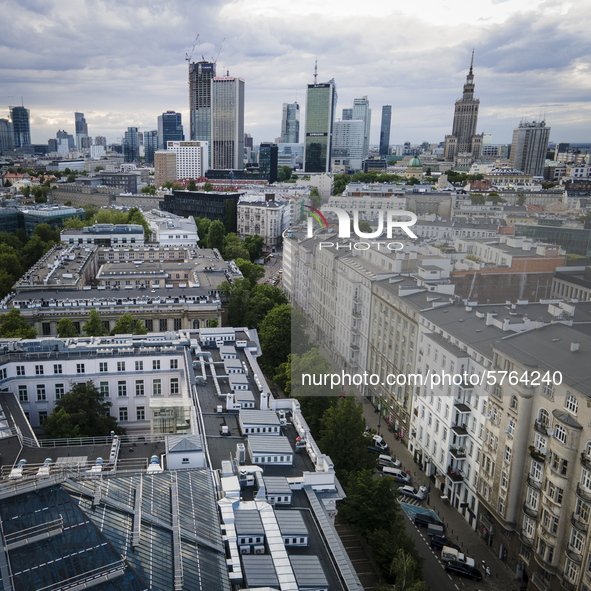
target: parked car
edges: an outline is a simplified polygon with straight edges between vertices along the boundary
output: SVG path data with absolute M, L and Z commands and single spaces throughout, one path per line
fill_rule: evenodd
M 475 567 L 475 562 L 473 558 L 469 557 L 462 553 L 458 550 L 452 547 L 446 545 L 442 548 L 441 553 L 441 560 L 444 562 L 457 561 L 472 567 Z
M 417 489 L 411 486 L 403 486 L 399 488 L 399 493 L 404 496 L 406 496 L 420 500 L 425 500 L 427 493 L 427 488 L 422 486 Z
M 392 456 L 384 454 L 380 454 L 378 458 L 378 470 L 382 470 L 385 467 L 400 468 L 401 464 L 400 460 L 395 460 Z
M 381 453 L 388 451 L 389 447 L 389 446 L 383 439 L 380 435 L 373 435 L 372 440 L 373 438 L 374 445 L 381 448 L 384 451 Z
M 412 478 L 406 473 L 397 468 L 389 467 L 383 467 L 382 471 L 384 477 L 389 476 L 397 483 L 406 484 L 410 484 Z
M 437 550 L 441 550 L 445 546 L 455 549 L 459 551 L 460 547 L 452 542 L 444 535 L 433 535 L 430 541 L 430 545 L 432 549 Z
M 453 560 L 445 563 L 445 570 L 449 573 L 455 574 L 459 576 L 470 578 L 475 581 L 482 581 L 482 575 L 480 571 L 476 568 L 468 565 L 461 562 Z
M 381 455 L 383 452 L 382 448 L 379 447 L 374 445 L 368 445 L 367 449 L 368 449 L 369 452 L 379 454 Z
M 439 525 L 443 525 L 441 521 L 431 513 L 416 513 L 414 520 L 415 525 L 426 527 L 435 524 Z

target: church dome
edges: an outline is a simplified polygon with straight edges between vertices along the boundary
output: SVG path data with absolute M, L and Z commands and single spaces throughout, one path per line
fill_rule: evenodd
M 408 167 L 422 167 L 423 165 L 421 161 L 418 157 L 414 156 L 409 162 L 407 166 Z

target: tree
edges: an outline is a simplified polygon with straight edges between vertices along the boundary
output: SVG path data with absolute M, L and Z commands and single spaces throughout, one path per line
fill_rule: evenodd
M 0 315 L 0 337 L 5 338 L 13 338 L 32 339 L 36 338 L 37 334 L 36 330 L 33 327 L 29 326 L 21 315 L 20 310 L 15 308 L 11 310 L 6 314 Z
M 223 223 L 219 220 L 215 220 L 211 222 L 208 230 L 206 242 L 207 244 L 207 248 L 213 249 L 214 247 L 220 251 L 223 249 L 225 232 L 225 228 Z
M 240 270 L 244 278 L 248 280 L 250 284 L 250 289 L 253 289 L 256 284 L 257 284 L 258 280 L 264 277 L 265 273 L 264 267 L 253 263 L 248 260 L 239 258 L 234 261 Z
M 264 245 L 264 238 L 256 234 L 253 236 L 245 236 L 244 244 L 248 251 L 249 251 L 250 259 L 253 262 L 262 256 L 263 249 Z
M 72 389 L 56 401 L 53 411 L 46 420 L 43 426 L 45 436 L 51 438 L 88 437 L 108 436 L 113 431 L 118 434 L 125 434 L 124 430 L 118 427 L 115 417 L 110 415 L 111 402 L 104 398 L 92 381 L 74 384 Z
M 30 194 L 30 187 L 28 186 L 21 186 L 19 190 L 25 198 L 29 198 Z
M 234 260 L 241 259 L 250 260 L 250 253 L 249 251 L 241 239 L 234 233 L 228 233 L 224 239 L 224 249 L 223 251 L 225 260 Z
M 249 280 L 242 278 L 234 281 L 233 287 L 227 282 L 222 283 L 219 287 L 221 294 L 228 298 L 228 324 L 231 326 L 244 326 L 244 318 L 247 308 L 250 296 L 250 284 Z
M 82 328 L 86 335 L 96 337 L 101 336 L 105 336 L 108 332 L 103 323 L 97 310 L 94 309 L 90 311 L 89 319 Z
M 218 327 L 219 323 L 217 319 L 210 319 L 207 321 L 207 325 L 209 328 L 213 328 Z
M 147 334 L 147 330 L 142 320 L 135 320 L 131 314 L 123 314 L 117 321 L 114 327 L 111 331 L 110 335 L 125 334 Z
M 59 322 L 57 326 L 58 336 L 61 338 L 73 338 L 79 336 L 78 332 L 73 323 L 69 318 L 63 317 Z
M 43 223 L 36 226 L 34 232 L 34 236 L 37 236 L 44 242 L 54 241 L 55 242 L 59 241 L 59 231 L 52 229 L 50 225 L 46 223 Z
M 371 468 L 373 464 L 373 459 L 367 452 L 367 440 L 364 436 L 366 423 L 363 414 L 362 404 L 356 404 L 353 396 L 339 397 L 339 402 L 325 412 L 320 422 L 320 436 L 317 440 L 320 449 L 330 457 L 334 463 L 338 477 L 346 479 L 350 473 L 361 468 Z
M 396 555 L 393 559 L 390 568 L 390 575 L 394 577 L 395 581 L 394 587 L 395 591 L 427 591 L 427 587 L 420 579 L 420 568 L 417 570 L 417 565 L 411 554 L 405 553 L 403 549 L 399 549 Z
M 64 221 L 63 228 L 66 229 L 80 229 L 84 227 L 84 222 L 78 217 L 71 217 L 73 218 L 68 218 Z
M 257 284 L 251 289 L 248 303 L 243 318 L 243 324 L 250 328 L 258 329 L 258 328 L 265 317 L 275 306 L 289 303 L 281 290 L 271 285 Z
M 525 204 L 526 200 L 526 196 L 524 194 L 520 194 L 522 195 L 519 195 L 516 203 L 518 204 L 516 205 L 522 206 Z
M 197 187 L 195 181 L 196 180 L 191 179 L 188 184 L 187 189 L 190 191 L 197 191 Z
M 203 248 L 206 247 L 207 236 L 209 228 L 211 221 L 209 218 L 205 218 L 194 217 L 197 229 L 199 240 L 198 245 Z
M 310 199 L 313 207 L 315 208 L 319 208 L 321 204 L 321 197 L 317 188 L 313 187 L 310 192 Z
M 104 167 L 102 166 L 96 166 L 95 169 L 95 173 L 97 173 L 101 171 L 102 170 L 104 170 Z
M 141 190 L 141 191 L 143 194 L 156 195 L 157 192 L 155 187 L 146 185 Z
M 305 330 L 305 320 L 300 313 L 286 304 L 276 306 L 270 310 L 259 326 L 259 339 L 263 353 L 260 359 L 260 365 L 269 375 L 274 375 L 278 367 L 287 361 L 290 353 L 302 354 L 309 349 L 309 338 Z
M 290 166 L 284 165 L 283 166 L 279 166 L 277 172 L 277 181 L 279 182 L 289 181 L 292 175 L 292 170 Z
M 66 180 L 67 183 L 72 183 L 76 181 L 76 175 L 73 173 L 69 173 Z
M 210 182 L 206 182 L 202 187 L 201 191 L 209 192 L 214 191 L 214 187 L 213 186 Z
M 335 174 L 333 179 L 334 183 L 333 188 L 333 195 L 341 195 L 345 189 L 349 182 L 351 182 L 351 176 L 346 174 Z
M 410 177 L 406 182 L 407 185 L 413 185 L 420 184 L 420 180 L 419 180 L 415 177 Z

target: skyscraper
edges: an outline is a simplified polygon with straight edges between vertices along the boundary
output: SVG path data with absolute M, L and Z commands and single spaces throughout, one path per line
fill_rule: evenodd
M 184 141 L 184 132 L 182 122 L 182 114 L 170 110 L 158 117 L 158 149 L 166 149 L 168 141 Z
M 176 179 L 198 179 L 204 175 L 208 169 L 208 147 L 206 142 L 197 141 L 193 142 L 189 141 L 169 141 L 167 145 L 167 151 L 176 153 Z
M 83 113 L 75 112 L 75 128 L 76 146 L 78 149 L 82 148 L 82 142 L 81 137 L 88 137 L 88 127 Z
M 535 122 L 522 121 L 517 128 L 514 129 L 511 148 L 511 157 L 513 168 L 534 176 L 541 176 L 543 172 L 545 159 L 547 153 L 551 128 L 546 126 L 545 121 Z
M 391 129 L 391 120 L 392 106 L 386 105 L 382 107 L 381 129 L 380 134 L 380 138 L 379 153 L 380 157 L 386 157 L 389 153 L 389 149 Z
M 58 130 L 57 134 L 56 132 L 56 137 L 58 141 L 58 145 L 60 144 L 59 140 L 67 140 L 67 146 L 68 150 L 74 150 L 76 146 L 75 140 L 73 135 L 69 134 L 64 130 Z
M 11 122 L 7 119 L 0 119 L 0 154 L 12 149 L 12 126 Z
M 12 126 L 12 140 L 13 148 L 19 148 L 31 144 L 30 125 L 30 110 L 21 106 L 9 106 L 10 119 Z
M 211 105 L 212 81 L 216 74 L 216 64 L 212 62 L 201 61 L 189 65 L 190 118 L 190 140 L 195 141 L 205 141 L 209 142 L 209 160 L 211 163 Z
M 259 174 L 268 178 L 269 184 L 271 184 L 277 181 L 278 163 L 278 148 L 277 144 L 268 142 L 261 142 L 259 150 Z
M 452 134 L 445 137 L 444 154 L 445 160 L 452 161 L 456 159 L 458 155 L 463 154 L 463 155 L 470 154 L 472 159 L 477 159 L 480 155 L 482 136 L 477 136 L 476 133 L 479 106 L 480 100 L 473 97 L 474 93 L 474 84 L 473 65 L 474 53 L 473 51 L 471 65 L 463 89 L 463 97 L 455 102 L 455 107 Z
M 138 127 L 128 127 L 124 135 L 123 146 L 124 162 L 137 162 L 139 159 L 139 146 Z
M 296 102 L 292 104 L 288 103 L 283 104 L 281 132 L 281 143 L 299 143 L 300 108 L 298 103 Z
M 305 143 L 304 148 L 304 172 L 329 172 L 331 161 L 331 148 L 333 127 L 336 104 L 336 86 L 333 79 L 326 83 L 311 84 L 307 86 Z
M 339 167 L 343 167 L 347 172 L 351 170 L 361 170 L 364 157 L 365 133 L 365 122 L 362 120 L 346 120 L 344 121 L 335 121 L 333 127 L 333 137 L 331 153 L 331 166 Z
M 154 155 L 158 148 L 158 137 L 159 133 L 158 130 L 153 130 L 151 131 L 144 132 L 144 160 L 145 164 L 154 165 Z
M 353 109 L 351 108 L 343 108 L 342 111 L 342 119 L 343 121 L 348 120 L 352 120 L 353 118 Z
M 366 95 L 359 99 L 354 99 L 352 113 L 352 120 L 363 120 L 365 125 L 364 138 L 364 157 L 369 156 L 369 146 L 371 123 L 371 110 L 369 107 L 369 102 Z
M 211 87 L 211 169 L 227 169 L 242 170 L 244 154 L 244 104 L 245 82 L 239 78 L 227 76 L 214 78 Z

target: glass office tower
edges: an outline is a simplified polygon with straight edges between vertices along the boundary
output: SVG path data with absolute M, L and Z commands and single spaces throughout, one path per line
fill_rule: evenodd
M 391 128 L 391 119 L 392 107 L 388 105 L 382 107 L 382 116 L 381 123 L 380 140 L 379 151 L 380 157 L 386 157 L 389 153 L 389 148 Z
M 30 110 L 21 106 L 9 106 L 10 120 L 12 124 L 12 140 L 13 148 L 19 148 L 31 144 L 30 125 Z
M 212 156 L 211 169 L 225 169 L 242 170 L 244 157 L 244 100 L 245 84 L 244 80 L 228 76 L 214 78 L 212 82 L 211 103 L 211 152 Z
M 189 67 L 190 111 L 190 141 L 205 141 L 209 142 L 209 161 L 211 164 L 211 91 L 212 81 L 216 75 L 216 64 L 211 62 L 203 61 L 191 63 Z
M 336 103 L 336 91 L 334 79 L 326 83 L 308 85 L 307 92 L 304 167 L 305 172 L 330 172 L 331 141 Z

